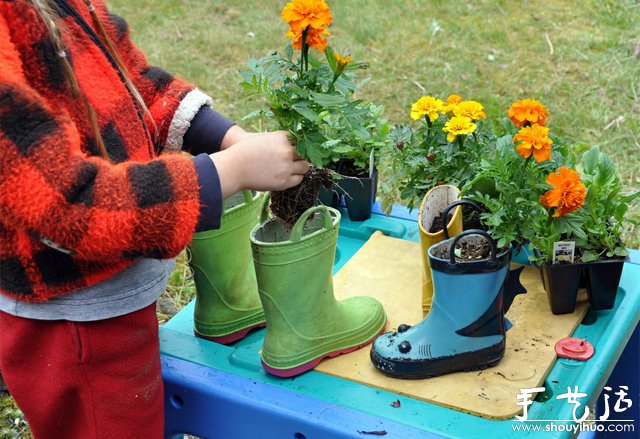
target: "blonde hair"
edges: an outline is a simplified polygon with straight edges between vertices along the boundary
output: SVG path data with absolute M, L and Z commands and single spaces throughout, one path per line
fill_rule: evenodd
M 68 57 L 62 38 L 62 31 L 58 23 L 59 16 L 52 4 L 54 0 L 31 0 L 36 11 L 44 23 L 54 48 L 63 65 L 65 77 L 68 83 L 73 96 L 82 99 L 87 112 L 88 119 L 95 136 L 97 146 L 101 156 L 106 159 L 110 159 L 101 134 L 97 115 L 87 98 L 82 92 Z M 114 60 L 124 79 L 125 85 L 144 114 L 148 116 L 155 128 L 153 120 L 143 98 L 131 80 L 127 69 L 118 53 L 117 49 L 108 35 L 90 0 L 83 0 L 91 15 L 93 22 L 99 31 L 100 37 L 108 52 Z

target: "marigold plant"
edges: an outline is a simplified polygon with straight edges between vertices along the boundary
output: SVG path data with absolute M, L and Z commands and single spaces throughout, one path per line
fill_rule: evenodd
M 473 179 L 482 160 L 494 148 L 496 137 L 490 124 L 486 121 L 484 107 L 478 101 L 464 100 L 459 94 L 450 94 L 445 101 L 435 96 L 429 95 L 423 96 L 411 105 L 410 117 L 418 123 L 416 129 L 404 124 L 394 127 L 390 135 L 392 141 L 381 155 L 382 165 L 379 193 L 383 209 L 389 210 L 394 203 L 402 203 L 412 208 L 418 205 L 428 190 L 438 184 L 451 184 L 461 187 Z
M 368 63 L 355 61 L 346 51 L 333 50 L 329 45 L 329 27 L 333 21 L 333 16 L 325 0 L 292 0 L 282 9 L 281 16 L 290 28 L 285 35 L 292 40 L 283 52 L 276 52 L 260 59 L 248 59 L 248 70 L 241 72 L 244 80 L 241 84 L 247 93 L 265 100 L 269 111 L 258 109 L 244 118 L 258 118 L 258 130 L 275 128 L 289 131 L 295 141 L 296 153 L 313 165 L 300 184 L 284 191 L 272 191 L 270 201 L 271 213 L 290 226 L 309 208 L 317 204 L 321 186 L 328 190 L 332 187 L 332 180 L 338 179 L 337 170 L 349 176 L 370 177 L 374 174 L 378 151 L 387 139 L 389 128 L 382 116 L 383 107 L 355 99 L 355 92 L 368 81 L 356 82 L 356 70 L 368 68 Z
M 452 109 L 454 115 L 457 116 L 466 117 L 472 120 L 476 120 L 485 119 L 486 115 L 483 105 L 478 102 L 471 100 L 467 101 L 461 101 L 457 103 L 453 104 Z
M 457 105 L 462 102 L 462 97 L 456 94 L 452 94 L 450 95 L 449 95 L 444 103 L 442 110 L 442 113 L 445 114 L 453 112 Z
M 546 209 L 556 208 L 553 217 L 558 217 L 563 216 L 576 210 L 581 207 L 584 203 L 586 195 L 586 186 L 581 182 L 580 175 L 575 171 L 569 168 L 562 166 L 556 172 L 549 174 L 546 180 L 547 183 L 553 186 L 553 189 L 548 190 L 545 194 L 540 196 L 540 201 Z
M 546 177 L 568 162 L 570 153 L 566 145 L 560 143 L 556 145 L 549 135 L 549 128 L 531 122 L 530 114 L 523 111 L 525 123 L 514 123 L 509 127 L 512 131 L 497 139 L 494 149 L 487 152 L 480 163 L 476 177 L 462 189 L 464 196 L 484 205 L 488 211 L 482 214 L 481 218 L 501 247 L 512 243 L 517 248 L 529 241 L 535 232 L 535 223 L 541 221 L 546 221 L 546 211 L 539 202 L 540 197 L 548 188 L 545 182 Z M 533 108 L 544 107 L 539 102 L 534 106 L 530 104 L 534 100 L 524 99 L 513 104 L 508 113 L 510 119 L 524 107 Z M 548 118 L 550 114 L 547 110 L 544 117 Z
M 413 120 L 418 120 L 424 117 L 426 117 L 427 122 L 432 123 L 438 118 L 444 107 L 443 101 L 432 96 L 424 96 L 412 105 L 410 115 Z
M 283 19 L 290 25 L 290 30 L 296 33 L 301 33 L 307 30 L 325 31 L 326 27 L 331 25 L 333 17 L 329 7 L 325 0 L 293 0 L 283 7 L 281 15 Z
M 368 168 L 371 151 L 379 149 L 381 140 L 377 129 L 385 131 L 384 122 L 381 118 L 382 107 L 366 104 L 354 98 L 354 94 L 366 81 L 356 83 L 355 70 L 368 68 L 368 63 L 354 61 L 351 56 L 332 49 L 328 46 L 329 28 L 334 18 L 325 0 L 292 0 L 282 9 L 281 17 L 290 25 L 286 36 L 293 40 L 283 54 L 277 53 L 258 59 L 249 59 L 249 70 L 241 72 L 244 78 L 242 85 L 249 95 L 260 95 L 267 101 L 269 112 L 257 110 L 246 117 L 272 117 L 277 123 L 277 128 L 290 131 L 295 139 L 297 153 L 317 167 L 326 167 L 340 159 L 347 157 Z M 318 60 L 309 49 L 315 49 L 322 55 Z
M 523 157 L 528 159 L 533 155 L 534 159 L 539 163 L 551 159 L 551 149 L 553 141 L 548 136 L 549 128 L 536 124 L 522 128 L 513 138 L 513 142 L 521 142 L 516 148 L 516 151 Z
M 526 126 L 532 124 L 537 124 L 544 127 L 549 118 L 550 113 L 543 104 L 536 100 L 527 98 L 514 102 L 508 111 L 508 117 L 515 126 L 520 127 Z
M 443 126 L 443 131 L 447 133 L 447 140 L 452 143 L 458 136 L 462 136 L 471 133 L 475 131 L 477 126 L 470 117 L 460 115 L 456 115 L 446 122 L 444 128 Z

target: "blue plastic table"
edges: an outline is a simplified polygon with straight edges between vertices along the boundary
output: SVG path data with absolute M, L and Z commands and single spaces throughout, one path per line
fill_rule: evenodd
M 269 375 L 262 369 L 259 356 L 264 330 L 255 331 L 232 346 L 225 346 L 193 337 L 193 301 L 161 328 L 160 333 L 166 408 L 166 437 L 170 438 L 184 433 L 207 438 L 321 439 L 378 437 L 403 439 L 437 437 L 496 437 L 549 436 L 549 432 L 513 431 L 517 420 L 496 421 L 485 419 L 314 371 L 293 378 L 283 379 Z M 529 407 L 527 425 L 545 427 L 543 420 L 571 420 L 573 405 L 554 397 L 577 385 L 587 396 L 579 402 L 593 406 L 610 376 L 612 404 L 619 385 L 627 385 L 634 405 L 621 419 L 635 419 L 638 432 L 638 356 L 639 342 L 637 332 L 625 355 L 629 364 L 620 364 L 612 375 L 615 366 L 640 319 L 640 251 L 632 250 L 631 259 L 625 264 L 614 310 L 590 311 L 573 335 L 589 340 L 595 346 L 595 356 L 587 362 L 558 359 L 545 381 L 546 393 Z M 371 219 L 363 222 L 352 222 L 343 213 L 336 257 L 335 272 L 344 265 L 374 231 L 379 230 L 390 236 L 415 241 L 419 241 L 415 216 L 402 209 L 394 209 L 391 218 L 381 214 L 377 205 Z M 400 400 L 400 408 L 390 405 L 396 400 Z M 566 431 L 552 436 L 571 436 Z

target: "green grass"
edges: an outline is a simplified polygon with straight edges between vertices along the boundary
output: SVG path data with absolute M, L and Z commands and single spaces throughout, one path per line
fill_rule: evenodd
M 550 127 L 557 134 L 577 145 L 599 145 L 618 162 L 627 192 L 640 190 L 640 3 L 633 0 L 567 0 L 545 1 L 470 0 L 466 2 L 405 0 L 328 0 L 333 12 L 331 45 L 340 51 L 349 50 L 355 59 L 369 61 L 371 80 L 360 93 L 360 97 L 385 106 L 387 119 L 396 123 L 408 123 L 410 105 L 425 93 L 441 97 L 454 93 L 482 102 L 493 120 L 502 119 L 513 100 L 529 97 L 542 101 L 552 112 Z M 134 39 L 147 54 L 150 62 L 193 82 L 213 97 L 215 108 L 250 128 L 241 118 L 255 108 L 256 102 L 243 96 L 238 72 L 250 57 L 259 57 L 284 48 L 287 25 L 279 18 L 285 0 L 137 0 L 110 0 L 112 10 L 126 18 L 134 30 Z M 193 283 L 183 254 L 159 307 L 159 318 L 162 323 L 194 296 Z M 630 227 L 624 238 L 628 247 L 640 248 L 640 227 Z M 640 222 L 640 203 L 635 203 L 628 216 Z M 6 427 L 0 415 L 0 432 Z
M 0 395 L 0 439 L 33 439 L 25 419 L 21 412 L 16 405 L 13 399 L 9 395 Z

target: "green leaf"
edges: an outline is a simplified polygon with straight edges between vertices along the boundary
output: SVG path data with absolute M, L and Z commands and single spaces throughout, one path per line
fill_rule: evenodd
M 257 117 L 265 114 L 264 110 L 260 109 L 255 111 L 254 111 L 244 116 L 241 120 L 246 120 Z
M 324 163 L 323 164 L 323 159 L 326 157 L 323 153 L 321 146 L 316 144 L 312 144 L 307 149 L 307 155 L 309 160 L 314 166 L 318 167 L 322 167 Z
M 285 56 L 287 60 L 292 61 L 294 51 L 292 46 L 290 43 L 285 49 Z
M 508 150 L 512 149 L 513 147 L 513 136 L 509 134 L 506 135 L 501 137 L 496 141 L 496 150 L 497 150 L 502 154 Z
M 599 259 L 599 254 L 591 250 L 584 252 L 581 256 L 582 261 L 585 262 L 591 262 L 595 261 Z
M 558 231 L 561 234 L 567 234 L 571 236 L 574 236 L 580 239 L 587 239 L 587 236 L 582 227 L 583 222 L 581 217 L 577 215 L 573 214 L 568 214 L 559 218 L 555 219 L 555 223 Z
M 364 61 L 359 61 L 361 62 L 354 62 L 350 63 L 345 67 L 345 71 L 348 71 L 362 69 L 367 69 L 371 66 L 368 62 Z
M 350 152 L 354 150 L 354 148 L 348 145 L 344 144 L 339 146 L 331 148 L 334 153 L 337 153 L 342 154 Z
M 329 66 L 334 73 L 337 71 L 337 62 L 334 55 L 334 51 L 327 45 L 325 48 L 324 53 L 327 60 Z
M 613 252 L 615 256 L 625 257 L 629 255 L 629 251 L 625 248 L 621 247 L 616 247 Z
M 292 106 L 293 109 L 305 118 L 312 122 L 319 124 L 321 123 L 321 119 L 313 110 L 309 108 L 307 102 L 298 102 Z
M 296 152 L 299 156 L 303 158 L 307 158 L 308 156 L 307 149 L 310 144 L 307 138 L 303 137 L 296 142 Z
M 597 146 L 590 149 L 582 155 L 581 161 L 581 165 L 582 165 L 586 173 L 592 174 L 596 168 L 599 162 L 600 151 Z
M 308 90 L 304 89 L 297 84 L 293 83 L 291 83 L 287 86 L 288 92 L 292 92 L 302 98 L 308 98 L 309 94 Z
M 346 99 L 342 96 L 315 92 L 311 92 L 310 95 L 313 100 L 320 105 L 324 107 L 334 107 L 344 103 Z
M 324 143 L 326 147 L 332 147 L 341 143 L 342 143 L 342 140 L 340 139 L 331 139 L 333 140 L 329 140 Z
M 359 83 L 357 84 L 356 89 L 359 89 L 363 87 L 371 80 L 371 77 L 368 77 L 364 79 Z M 347 69 L 349 66 L 351 65 L 347 65 Z
M 632 194 L 626 195 L 621 196 L 621 203 L 629 203 L 640 197 L 640 191 L 638 191 Z

